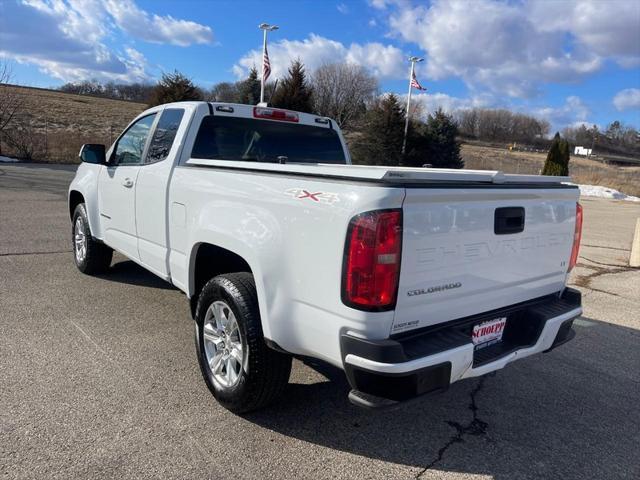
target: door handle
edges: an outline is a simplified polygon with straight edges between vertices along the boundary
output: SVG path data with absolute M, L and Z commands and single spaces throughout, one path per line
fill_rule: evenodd
M 496 235 L 507 234 L 513 234 L 522 232 L 524 230 L 525 220 L 525 209 L 522 207 L 500 207 L 495 210 L 494 219 L 494 232 Z
M 130 188 L 133 186 L 134 182 L 129 178 L 125 178 L 122 184 L 124 186 L 128 188 Z

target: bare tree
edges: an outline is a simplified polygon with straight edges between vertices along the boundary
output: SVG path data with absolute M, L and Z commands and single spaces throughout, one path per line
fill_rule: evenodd
M 549 132 L 550 127 L 548 121 L 520 113 L 516 113 L 503 109 L 485 109 L 475 108 L 457 112 L 457 119 L 461 134 L 464 136 L 488 141 L 536 143 L 545 137 Z
M 206 97 L 207 101 L 222 102 L 237 103 L 240 95 L 238 86 L 238 82 L 234 83 L 228 82 L 220 82 L 222 83 L 215 84 L 207 94 Z
M 36 158 L 42 158 L 45 152 L 46 137 L 39 131 L 34 124 L 32 115 L 21 113 L 15 117 L 11 125 L 11 129 L 6 132 L 6 141 L 11 150 L 13 155 L 20 159 L 30 161 Z
M 7 132 L 13 122 L 20 111 L 22 106 L 22 96 L 12 87 L 8 85 L 12 79 L 12 69 L 10 64 L 0 58 L 0 155 L 2 152 L 2 138 L 7 136 Z
M 465 136 L 474 138 L 478 136 L 478 117 L 479 115 L 477 109 L 472 109 L 468 110 L 459 110 L 455 113 L 455 117 L 459 126 L 460 133 Z
M 118 83 L 111 81 L 103 84 L 94 79 L 73 83 L 65 83 L 57 89 L 63 92 L 80 95 L 88 95 L 115 99 L 133 101 L 143 103 L 147 103 L 154 88 L 151 84 L 138 82 L 134 83 Z
M 325 64 L 317 69 L 312 79 L 312 83 L 314 91 L 314 109 L 319 114 L 334 119 L 340 127 L 348 130 L 353 127 L 354 122 L 366 112 L 366 107 L 375 99 L 378 89 L 377 80 L 362 67 L 357 65 L 342 63 Z
M 257 78 L 257 70 L 254 78 L 250 78 L 235 82 L 221 82 L 213 85 L 210 90 L 205 92 L 205 100 L 214 102 L 254 104 L 258 103 L 260 84 Z M 276 82 L 267 82 L 265 86 L 265 101 L 269 102 L 275 92 Z
M 599 153 L 604 153 L 635 157 L 640 156 L 640 132 L 635 128 L 616 120 L 610 123 L 604 131 L 600 131 L 596 124 L 589 128 L 583 124 L 577 127 L 567 127 L 563 130 L 563 134 L 573 146 L 583 146 L 589 148 L 593 148 Z

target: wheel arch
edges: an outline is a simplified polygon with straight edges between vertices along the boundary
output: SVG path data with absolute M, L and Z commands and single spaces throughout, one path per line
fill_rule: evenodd
M 74 177 L 69 187 L 67 197 L 68 200 L 69 214 L 72 220 L 73 212 L 79 203 L 84 203 L 93 238 L 102 240 L 103 236 L 101 227 L 98 200 L 98 182 L 101 170 L 104 166 L 96 164 L 81 163 L 78 168 Z
M 80 203 L 86 203 L 84 196 L 80 191 L 76 190 L 70 190 L 69 193 L 68 203 L 69 209 L 70 219 L 73 220 L 73 216 L 76 208 Z
M 242 256 L 235 252 L 211 243 L 203 242 L 195 245 L 191 255 L 189 280 L 190 286 L 189 290 L 190 296 L 190 307 L 192 318 L 195 318 L 195 312 L 198 296 L 202 288 L 209 279 L 221 274 L 239 272 L 247 272 L 252 274 L 256 280 L 254 271 L 247 260 Z

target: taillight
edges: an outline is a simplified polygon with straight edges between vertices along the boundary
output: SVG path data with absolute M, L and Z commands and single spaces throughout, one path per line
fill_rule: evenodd
M 577 263 L 579 252 L 582 231 L 583 217 L 583 211 L 582 206 L 578 203 L 576 203 L 575 229 L 574 236 L 573 245 L 568 270 L 569 272 L 574 268 Z
M 402 235 L 402 210 L 381 210 L 363 213 L 356 216 L 351 220 L 348 230 L 346 242 L 342 284 L 342 299 L 345 304 L 355 308 L 378 311 L 395 308 L 400 268 Z
M 285 110 L 281 110 L 270 108 L 258 107 L 254 107 L 253 112 L 255 118 L 260 118 L 283 121 L 294 122 L 299 122 L 299 117 L 297 113 L 292 112 Z

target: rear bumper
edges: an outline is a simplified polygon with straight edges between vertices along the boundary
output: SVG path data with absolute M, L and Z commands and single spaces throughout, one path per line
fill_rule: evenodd
M 423 394 L 445 390 L 451 383 L 465 378 L 483 375 L 502 368 L 514 360 L 550 350 L 570 340 L 575 335 L 572 329 L 573 320 L 582 313 L 580 291 L 566 288 L 561 296 L 554 295 L 446 323 L 414 332 L 410 332 L 384 340 L 368 340 L 345 334 L 341 336 L 341 346 L 344 368 L 351 387 L 358 392 L 396 401 L 404 401 Z M 502 342 L 476 351 L 471 340 L 471 332 L 475 324 L 506 315 L 507 321 Z

